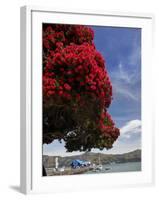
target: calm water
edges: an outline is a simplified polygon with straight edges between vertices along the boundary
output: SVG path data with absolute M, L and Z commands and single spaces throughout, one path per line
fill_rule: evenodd
M 141 162 L 131 162 L 127 163 L 116 163 L 107 165 L 103 165 L 103 169 L 99 171 L 91 171 L 85 173 L 87 174 L 101 173 L 105 173 L 120 172 L 124 172 L 137 171 L 141 171 Z

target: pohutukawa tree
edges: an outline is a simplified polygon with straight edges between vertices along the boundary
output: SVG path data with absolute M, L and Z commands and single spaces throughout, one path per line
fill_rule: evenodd
M 80 151 L 92 150 L 92 148 L 107 149 L 112 148 L 113 143 L 119 137 L 119 129 L 115 127 L 115 125 L 107 110 L 111 103 L 112 99 L 112 85 L 106 69 L 105 62 L 101 54 L 97 51 L 93 42 L 94 34 L 92 29 L 86 26 L 80 25 L 70 25 L 44 24 L 43 27 L 43 143 L 49 144 L 58 138 L 59 141 L 64 140 L 66 149 L 70 152 L 79 150 Z

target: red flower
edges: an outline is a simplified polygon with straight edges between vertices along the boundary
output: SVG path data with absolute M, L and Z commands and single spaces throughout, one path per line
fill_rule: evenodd
M 71 86 L 69 84 L 65 83 L 64 86 L 65 89 L 69 91 L 71 90 Z
M 108 108 L 111 103 L 112 99 L 112 87 L 110 79 L 105 65 L 105 61 L 101 54 L 97 51 L 95 47 L 93 42 L 94 34 L 91 28 L 86 26 L 78 25 L 74 25 L 52 24 L 44 27 L 43 32 L 43 86 L 44 102 L 50 99 L 54 101 L 58 104 L 59 102 L 63 104 L 68 106 L 68 101 L 71 101 L 71 105 L 75 106 L 75 110 L 78 110 L 78 108 L 83 106 L 87 103 L 86 99 L 91 101 L 98 102 L 97 111 L 97 119 L 96 123 L 98 127 L 98 131 L 105 137 L 111 137 L 114 141 L 119 135 L 119 129 L 115 128 L 114 122 L 111 118 L 106 109 Z
M 63 91 L 61 91 L 63 90 L 59 91 L 59 95 L 62 96 L 63 95 Z
M 84 86 L 86 84 L 84 82 L 80 82 L 80 86 Z
M 96 86 L 92 85 L 90 87 L 91 90 L 96 90 Z

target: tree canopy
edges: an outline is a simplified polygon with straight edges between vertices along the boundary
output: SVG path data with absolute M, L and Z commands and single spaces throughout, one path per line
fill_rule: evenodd
M 94 35 L 93 31 L 90 27 L 81 25 L 43 24 L 43 143 L 49 144 L 56 139 L 65 141 L 65 146 L 68 151 L 80 151 L 91 150 L 92 148 L 107 149 L 111 148 L 114 142 L 119 137 L 119 129 L 115 127 L 115 125 L 110 115 L 107 110 L 111 104 L 112 98 L 112 85 L 108 74 L 106 68 L 104 59 L 101 54 L 97 51 L 93 42 Z

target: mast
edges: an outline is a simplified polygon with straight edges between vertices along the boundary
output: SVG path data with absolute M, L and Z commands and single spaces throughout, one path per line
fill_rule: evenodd
M 55 160 L 55 167 L 57 171 L 59 165 L 58 161 L 58 157 L 56 157 Z

